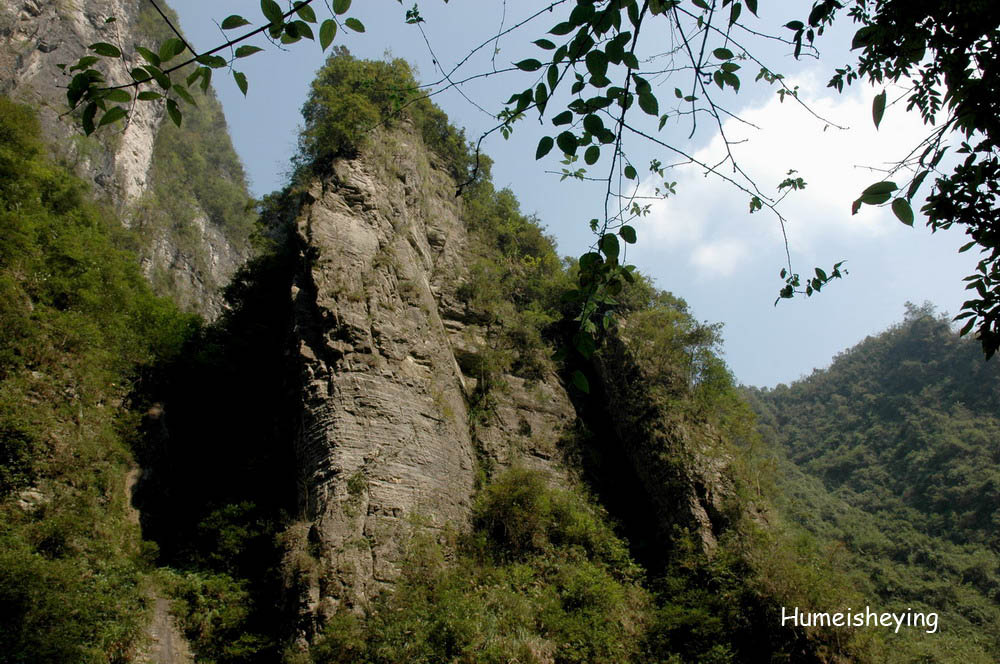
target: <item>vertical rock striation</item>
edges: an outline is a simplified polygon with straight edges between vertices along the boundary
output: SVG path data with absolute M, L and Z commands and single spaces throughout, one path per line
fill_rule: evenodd
M 556 441 L 574 420 L 573 408 L 555 376 L 532 387 L 512 375 L 490 425 L 474 433 L 470 428 L 466 403 L 474 380 L 463 375 L 456 353 L 475 353 L 475 326 L 467 321 L 455 295 L 466 269 L 467 232 L 453 178 L 433 163 L 434 157 L 412 133 L 398 132 L 380 136 L 377 147 L 360 159 L 336 161 L 328 178 L 311 183 L 293 229 L 300 249 L 300 268 L 293 286 L 295 336 L 304 377 L 304 409 L 298 451 L 301 507 L 319 564 L 302 601 L 305 612 L 329 616 L 337 607 L 362 605 L 398 575 L 402 546 L 414 529 L 463 528 L 467 522 L 473 493 L 486 456 L 492 467 L 521 463 L 557 470 Z

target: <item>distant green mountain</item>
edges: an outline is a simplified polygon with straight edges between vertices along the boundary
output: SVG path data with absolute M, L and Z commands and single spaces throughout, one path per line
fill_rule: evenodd
M 887 661 L 993 661 L 1000 650 L 1000 469 L 1000 364 L 985 361 L 975 341 L 961 338 L 950 327 L 947 316 L 936 314 L 932 306 L 908 306 L 905 321 L 837 356 L 830 367 L 792 385 L 748 392 L 762 434 L 775 448 L 778 481 L 785 501 L 783 512 L 824 542 L 843 544 L 869 603 L 893 610 L 939 611 L 941 627 L 938 634 L 904 634 L 890 639 Z

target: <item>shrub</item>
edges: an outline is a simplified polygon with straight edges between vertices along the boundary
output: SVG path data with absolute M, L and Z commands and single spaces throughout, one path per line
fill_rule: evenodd
M 363 147 L 375 128 L 393 126 L 404 120 L 412 122 L 421 135 L 426 146 L 439 155 L 454 177 L 464 182 L 473 163 L 464 133 L 450 124 L 446 115 L 424 96 L 409 66 L 404 60 L 378 61 L 355 59 L 343 46 L 335 48 L 311 85 L 310 93 L 302 109 L 305 125 L 299 140 L 298 170 L 321 174 L 327 173 L 331 162 L 336 157 L 356 155 Z

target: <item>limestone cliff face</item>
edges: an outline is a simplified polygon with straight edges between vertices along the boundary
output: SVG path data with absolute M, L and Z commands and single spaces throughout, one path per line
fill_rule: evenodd
M 456 355 L 475 353 L 478 333 L 454 295 L 465 274 L 466 228 L 452 178 L 436 165 L 417 137 L 401 132 L 379 138 L 378 154 L 335 162 L 330 178 L 312 183 L 295 224 L 302 265 L 293 285 L 295 335 L 304 375 L 304 411 L 298 450 L 301 508 L 310 525 L 311 550 L 318 551 L 319 566 L 302 589 L 303 612 L 327 615 L 342 603 L 350 606 L 365 602 L 398 575 L 401 547 L 414 529 L 463 528 L 467 522 L 478 474 L 485 469 L 517 463 L 547 468 L 558 474 L 556 441 L 574 420 L 573 407 L 555 375 L 530 385 L 512 375 L 488 424 L 471 433 L 466 403 L 474 380 L 464 375 Z
M 55 155 L 72 166 L 82 178 L 92 183 L 97 197 L 111 203 L 127 225 L 139 227 L 145 243 L 142 249 L 144 270 L 162 294 L 170 295 L 185 308 L 213 319 L 221 310 L 221 298 L 218 292 L 248 255 L 249 220 L 223 226 L 207 212 L 191 185 L 171 188 L 170 195 L 179 199 L 192 198 L 196 208 L 182 221 L 149 220 L 150 210 L 160 205 L 150 199 L 158 184 L 167 189 L 166 183 L 157 181 L 153 165 L 164 149 L 161 132 L 174 130 L 165 119 L 163 103 L 138 103 L 128 125 L 115 124 L 87 138 L 67 111 L 65 87 L 70 80 L 55 65 L 70 64 L 89 52 L 89 45 L 99 41 L 123 45 L 130 66 L 141 64 L 132 49 L 134 43 L 157 45 L 167 27 L 151 14 L 153 8 L 140 0 L 14 0 L 0 5 L 0 93 L 37 108 L 43 131 Z M 119 64 L 105 68 L 108 83 L 120 84 L 129 80 L 125 68 Z M 218 104 L 211 95 L 202 109 L 188 111 L 213 115 L 224 125 Z M 249 200 L 241 170 L 228 176 Z M 223 149 L 236 159 L 227 135 Z M 189 183 L 199 177 L 199 173 L 187 173 Z
M 98 142 L 79 138 L 73 123 L 60 116 L 67 112 L 65 90 L 68 80 L 55 65 L 59 63 L 69 64 L 88 53 L 88 45 L 101 41 L 114 43 L 134 41 L 138 30 L 140 3 L 130 0 L 63 2 L 46 2 L 42 0 L 14 0 L 0 8 L 0 69 L 4 73 L 0 85 L 0 92 L 37 107 L 44 131 L 61 156 L 73 159 L 77 164 L 81 175 L 94 183 L 96 192 L 118 204 L 137 199 L 146 188 L 156 132 L 162 118 L 162 108 L 148 104 L 139 104 L 134 118 L 120 134 L 106 139 L 99 149 L 93 144 Z M 108 80 L 116 84 L 125 82 L 125 72 L 116 67 L 109 71 Z M 116 17 L 115 23 L 105 23 L 107 17 Z

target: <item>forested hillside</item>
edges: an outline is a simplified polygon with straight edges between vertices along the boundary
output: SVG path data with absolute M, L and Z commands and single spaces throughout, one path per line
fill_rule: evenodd
M 843 547 L 870 603 L 941 612 L 941 634 L 899 637 L 892 645 L 903 662 L 919 655 L 938 661 L 992 661 L 1000 648 L 1000 539 L 1000 367 L 984 360 L 976 342 L 958 337 L 945 317 L 929 306 L 908 305 L 905 321 L 837 356 L 830 367 L 792 385 L 749 392 L 763 436 L 775 445 L 785 511 L 821 541 Z
M 0 662 L 128 662 L 136 655 L 148 617 L 148 588 L 144 577 L 154 556 L 141 539 L 137 519 L 130 517 L 128 472 L 133 466 L 131 451 L 140 414 L 130 407 L 129 394 L 157 362 L 176 353 L 197 322 L 164 299 L 156 298 L 141 273 L 135 251 L 137 240 L 108 209 L 93 204 L 88 186 L 48 158 L 33 110 L 0 97 L 0 433 Z
M 141 192 L 127 203 L 73 175 L 99 142 L 80 138 L 68 153 L 49 150 L 35 110 L 0 96 L 0 664 L 150 662 L 154 605 L 204 664 L 702 664 L 995 663 L 1000 637 L 1000 371 L 929 306 L 909 308 L 904 322 L 836 357 L 830 367 L 788 387 L 740 390 L 723 359 L 722 326 L 698 320 L 686 301 L 619 260 L 635 232 L 609 236 L 579 261 L 562 257 L 541 222 L 491 179 L 491 164 L 420 90 L 405 60 L 361 61 L 339 46 L 318 73 L 303 108 L 304 125 L 288 185 L 251 206 L 214 97 L 185 112 L 182 124 L 148 134 L 150 161 Z M 838 611 L 937 611 L 938 631 L 783 625 L 785 610 Z M 163 40 L 171 36 L 149 9 L 130 4 L 137 32 Z M 609 267 L 606 298 L 588 288 L 602 267 Z M 46 14 L 53 21 L 76 10 L 64 4 Z M 111 30 L 93 14 L 88 30 Z

